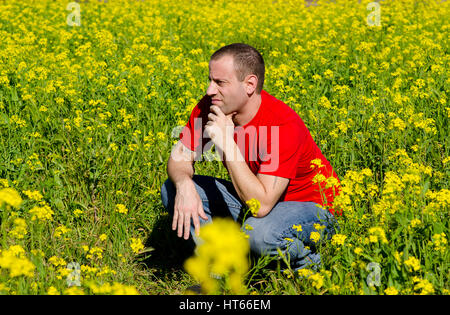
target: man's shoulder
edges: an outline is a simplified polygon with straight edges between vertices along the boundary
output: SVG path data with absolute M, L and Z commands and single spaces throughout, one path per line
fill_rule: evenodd
M 262 93 L 263 100 L 265 103 L 265 120 L 271 124 L 280 126 L 288 124 L 297 125 L 303 125 L 303 122 L 297 112 L 281 100 L 268 93 L 268 92 L 264 90 L 260 93 Z

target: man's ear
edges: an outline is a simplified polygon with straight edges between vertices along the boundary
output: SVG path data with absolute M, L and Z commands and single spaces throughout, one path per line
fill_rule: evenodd
M 258 79 L 256 75 L 252 74 L 250 75 L 249 75 L 245 78 L 246 86 L 246 91 L 249 95 L 253 94 L 256 90 L 258 82 Z

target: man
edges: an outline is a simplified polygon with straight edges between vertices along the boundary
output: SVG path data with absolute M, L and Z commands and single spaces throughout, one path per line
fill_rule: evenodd
M 298 114 L 284 103 L 263 90 L 265 68 L 262 56 L 255 48 L 245 44 L 236 43 L 221 48 L 212 55 L 209 64 L 209 77 L 210 83 L 205 95 L 193 110 L 189 121 L 180 135 L 180 140 L 175 146 L 168 161 L 167 170 L 169 178 L 162 186 L 161 196 L 163 204 L 173 216 L 172 229 L 177 231 L 177 235 L 187 240 L 191 233 L 195 242 L 201 225 L 211 220 L 215 216 L 230 216 L 239 222 L 246 208 L 246 202 L 254 198 L 260 202 L 259 211 L 241 223 L 248 227 L 245 231 L 249 236 L 251 250 L 257 254 L 276 255 L 278 247 L 288 255 L 293 268 L 299 269 L 313 263 L 320 264 L 320 255 L 315 252 L 315 243 L 311 238 L 311 232 L 319 232 L 330 237 L 334 232 L 334 218 L 332 212 L 320 206 L 331 205 L 337 186 L 327 184 L 334 182 L 323 179 L 335 177 L 334 183 L 339 181 L 330 164 L 322 154 Z M 205 150 L 213 144 L 230 176 L 231 182 L 213 177 L 194 175 L 194 163 Z

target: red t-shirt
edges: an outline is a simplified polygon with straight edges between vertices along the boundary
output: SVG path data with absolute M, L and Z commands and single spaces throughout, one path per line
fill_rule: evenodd
M 331 207 L 334 197 L 339 193 L 338 185 L 325 189 L 326 181 L 319 183 L 313 183 L 313 179 L 319 172 L 327 178 L 334 176 L 340 182 L 332 167 L 314 141 L 309 131 L 300 117 L 295 111 L 283 102 L 262 90 L 261 95 L 262 101 L 257 113 L 250 122 L 243 126 L 235 127 L 234 139 L 245 159 L 248 166 L 255 175 L 259 173 L 282 177 L 290 179 L 287 188 L 278 201 L 312 201 L 328 207 L 331 213 L 335 213 Z M 210 138 L 203 134 L 204 128 L 208 120 L 207 116 L 210 112 L 211 101 L 209 96 L 205 95 L 192 111 L 190 118 L 180 135 L 181 142 L 192 151 L 196 151 L 200 155 L 211 148 L 212 142 Z M 312 165 L 310 161 L 319 159 L 323 167 Z M 321 189 L 326 199 L 322 196 Z

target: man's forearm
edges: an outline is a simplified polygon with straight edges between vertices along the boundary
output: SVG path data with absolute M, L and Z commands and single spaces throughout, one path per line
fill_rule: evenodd
M 246 163 L 244 158 L 241 153 L 239 148 L 234 141 L 226 147 L 224 154 L 224 159 L 235 189 L 242 201 L 247 201 L 254 198 L 261 202 L 262 207 L 265 203 L 266 192 L 263 185 L 257 177 L 255 176 Z
M 194 168 L 191 162 L 181 161 L 176 161 L 172 159 L 169 159 L 167 167 L 167 172 L 169 177 L 176 187 L 177 187 L 191 181 L 193 177 L 194 173 Z

